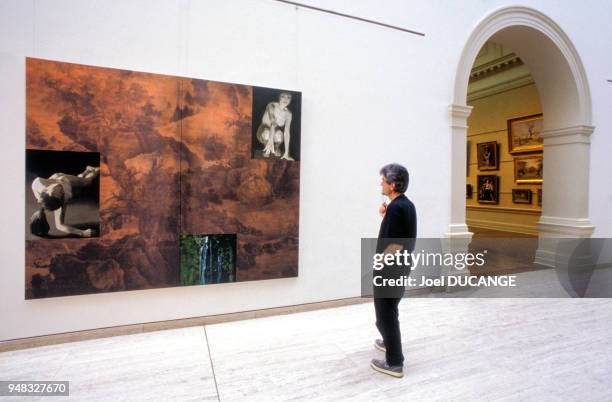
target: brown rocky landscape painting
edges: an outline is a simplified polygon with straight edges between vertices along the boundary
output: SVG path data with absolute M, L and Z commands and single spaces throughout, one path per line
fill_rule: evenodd
M 99 153 L 99 237 L 81 237 L 26 239 L 26 299 L 180 286 L 179 242 L 182 235 L 236 234 L 236 281 L 258 280 L 298 276 L 299 161 L 251 159 L 252 87 L 248 86 L 28 58 L 26 65 L 26 148 L 32 150 L 90 152 Z

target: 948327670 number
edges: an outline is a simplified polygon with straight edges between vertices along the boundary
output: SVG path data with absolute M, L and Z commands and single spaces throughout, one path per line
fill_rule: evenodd
M 69 381 L 0 381 L 0 396 L 9 396 L 13 395 L 28 396 L 32 396 L 36 395 L 43 396 L 69 396 Z

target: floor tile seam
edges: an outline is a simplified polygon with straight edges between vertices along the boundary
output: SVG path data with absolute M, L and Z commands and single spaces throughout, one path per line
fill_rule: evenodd
M 214 364 L 210 346 L 206 329 L 206 325 L 202 325 L 201 328 L 202 328 L 202 332 L 204 336 L 204 342 L 205 342 L 208 354 L 209 362 L 211 369 L 213 380 L 214 381 L 217 398 L 218 401 L 220 402 L 220 395 L 217 381 L 216 374 L 214 368 Z

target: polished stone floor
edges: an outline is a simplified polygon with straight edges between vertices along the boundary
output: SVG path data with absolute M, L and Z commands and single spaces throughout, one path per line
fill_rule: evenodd
M 371 303 L 273 317 L 115 337 L 0 353 L 0 380 L 70 380 L 70 400 L 91 401 L 287 400 L 500 401 L 612 401 L 612 301 L 605 299 L 455 299 L 409 298 L 400 304 L 405 363 L 405 378 L 397 379 L 374 372 L 369 366 L 370 358 L 383 357 L 372 345 L 377 335 L 373 322 L 373 307 Z M 3 400 L 64 400 L 57 397 L 37 398 L 4 398 Z

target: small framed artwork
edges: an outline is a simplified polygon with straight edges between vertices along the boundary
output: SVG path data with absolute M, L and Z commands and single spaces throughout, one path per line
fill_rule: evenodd
M 477 199 L 479 203 L 498 204 L 499 202 L 499 176 L 495 175 L 477 175 L 478 191 L 478 199 Z
M 514 160 L 514 172 L 515 182 L 518 184 L 526 184 L 543 183 L 543 157 L 541 153 L 536 155 L 517 157 Z
M 197 235 L 181 235 L 179 248 L 180 258 L 180 284 L 184 286 L 236 282 L 236 234 L 199 234 Z
M 543 140 L 540 135 L 542 131 L 543 123 L 543 114 L 532 115 L 508 120 L 507 123 L 509 153 L 514 154 L 541 151 L 543 148 Z
M 302 93 L 300 92 L 254 86 L 252 90 L 252 122 L 251 155 L 253 159 L 272 160 L 300 161 L 301 111 Z
M 58 239 L 100 237 L 100 165 L 101 155 L 97 152 L 85 152 L 26 149 L 26 184 L 27 188 L 25 208 L 26 240 L 38 240 L 52 243 Z M 48 252 L 59 245 L 47 244 Z
M 478 169 L 483 171 L 488 170 L 499 170 L 498 149 L 498 145 L 496 141 L 490 141 L 492 142 L 478 143 L 477 146 L 477 151 Z
M 472 186 L 471 184 L 466 184 L 466 199 L 471 199 L 473 195 L 473 191 Z
M 542 205 L 542 190 L 541 188 L 537 190 L 538 199 L 537 201 L 537 205 L 541 207 Z
M 518 204 L 531 204 L 532 202 L 532 194 L 531 190 L 527 189 L 512 189 L 512 199 L 513 203 Z

